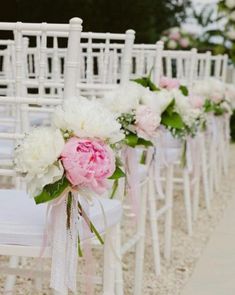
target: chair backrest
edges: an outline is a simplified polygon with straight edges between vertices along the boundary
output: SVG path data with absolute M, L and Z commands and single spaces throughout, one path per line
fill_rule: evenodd
M 104 33 L 82 32 L 81 37 L 81 60 L 78 82 L 78 92 L 83 95 L 90 97 L 94 96 L 99 97 L 105 92 L 114 88 L 119 84 L 123 84 L 130 80 L 132 50 L 135 36 L 135 32 L 132 30 L 127 30 L 125 34 L 109 33 Z
M 179 50 L 163 50 L 162 53 L 162 72 L 161 70 L 162 75 L 171 78 L 176 78 L 186 85 L 188 86 L 192 85 L 194 72 L 196 55 L 197 51 L 195 48 L 194 48 L 189 51 Z
M 211 73 L 211 53 L 212 52 L 208 51 L 204 53 L 197 53 L 196 55 L 196 59 L 195 63 L 196 63 L 195 67 L 194 76 L 194 80 L 202 80 L 210 77 Z
M 89 95 L 94 95 L 100 91 L 112 89 L 119 83 L 124 83 L 129 80 L 130 74 L 132 49 L 135 33 L 133 30 L 129 30 L 124 34 L 101 33 L 85 32 L 81 33 L 81 44 L 80 49 L 76 51 L 75 46 L 70 54 L 72 63 L 76 60 L 76 66 L 78 70 L 77 77 L 77 94 Z M 64 66 L 65 62 L 66 49 L 60 47 L 54 31 L 53 34 L 51 43 L 53 44 L 50 48 L 46 48 L 44 54 L 46 77 L 51 85 L 54 80 L 54 85 L 59 85 L 59 83 L 63 83 L 65 70 Z M 39 76 L 40 65 L 36 57 L 40 46 L 40 40 L 32 47 L 28 47 L 27 52 L 28 63 L 27 76 L 32 79 Z M 57 97 L 61 97 L 61 91 L 60 90 Z M 71 96 L 71 93 L 66 93 L 65 96 Z M 66 32 L 60 36 L 66 37 Z
M 216 78 L 224 82 L 226 81 L 226 75 L 227 69 L 228 57 L 225 53 L 225 55 L 217 55 L 211 56 L 211 76 Z
M 63 89 L 63 83 L 59 80 L 59 75 L 55 75 L 56 79 L 51 79 L 50 72 L 52 66 L 59 66 L 57 62 L 52 65 L 51 61 L 47 59 L 47 51 L 52 52 L 54 60 L 57 58 L 58 50 L 59 46 L 64 49 L 64 56 L 67 51 L 67 46 L 68 34 L 72 35 L 70 42 L 76 43 L 76 39 L 80 41 L 80 34 L 82 29 L 81 25 L 82 21 L 78 18 L 74 18 L 70 20 L 70 24 L 49 24 L 45 23 L 35 24 L 16 22 L 18 23 L 0 23 L 0 30 L 12 31 L 14 35 L 15 47 L 15 58 L 16 70 L 15 74 L 16 86 L 16 95 L 19 95 L 23 93 L 28 96 L 49 97 L 56 96 L 57 92 L 52 94 L 48 92 L 52 89 Z M 67 66 L 71 71 L 74 66 L 68 65 Z M 54 72 L 59 72 L 59 69 L 53 69 Z M 65 67 L 65 62 L 61 66 Z
M 132 59 L 131 78 L 133 79 L 138 78 L 142 76 L 148 76 L 151 72 L 154 66 L 156 55 L 156 44 L 134 44 L 133 48 Z
M 61 36 L 61 32 L 67 34 L 68 42 L 68 48 L 66 53 L 64 87 L 64 99 L 68 99 L 71 95 L 75 97 L 78 72 L 77 58 L 78 54 L 73 52 L 73 48 L 77 52 L 79 52 L 80 41 L 81 23 L 80 19 L 75 18 L 71 20 L 69 25 L 46 24 L 0 23 L 0 30 L 13 30 L 15 39 L 16 67 L 16 74 L 15 78 L 16 90 L 14 96 L 4 96 L 0 97 L 0 108 L 6 108 L 10 105 L 16 105 L 15 112 L 10 113 L 7 118 L 0 118 L 0 175 L 10 176 L 14 176 L 14 172 L 12 162 L 12 158 L 13 148 L 24 133 L 29 131 L 29 129 L 36 125 L 50 124 L 50 115 L 54 110 L 54 106 L 62 103 L 62 99 L 47 98 L 39 95 L 43 93 L 45 86 L 45 54 L 44 56 L 47 37 L 54 34 L 58 37 Z M 22 59 L 25 55 L 24 38 L 26 31 L 28 36 L 35 36 L 34 32 L 41 32 L 39 54 L 40 64 L 37 88 L 40 90 L 37 98 L 36 96 L 30 97 L 24 94 L 27 86 L 24 79 L 23 72 L 25 68 L 23 64 L 26 61 Z M 41 114 L 38 122 L 36 114 Z

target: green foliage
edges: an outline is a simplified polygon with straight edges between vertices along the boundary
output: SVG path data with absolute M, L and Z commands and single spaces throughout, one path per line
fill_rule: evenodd
M 190 0 L 179 1 L 165 0 L 120 0 L 116 1 L 106 0 L 30 0 L 8 0 L 4 6 L 0 13 L 1 20 L 10 21 L 40 22 L 42 21 L 60 23 L 66 23 L 72 17 L 77 16 L 83 18 L 84 31 L 109 32 L 123 32 L 128 29 L 134 29 L 137 33 L 137 42 L 154 43 L 160 37 L 160 33 L 170 27 L 179 25 L 186 18 L 186 9 L 190 4 Z M 7 3 L 7 10 L 4 8 Z
M 141 85 L 146 88 L 148 88 L 152 91 L 158 91 L 160 90 L 151 80 L 150 76 L 146 77 L 144 77 L 132 80 L 135 82 Z
M 70 186 L 70 184 L 66 177 L 64 175 L 61 179 L 56 182 L 45 186 L 40 194 L 34 198 L 36 204 L 39 204 L 51 201 L 60 196 L 64 191 L 64 190 Z
M 125 177 L 125 173 L 122 171 L 120 167 L 116 165 L 116 168 L 112 176 L 109 177 L 109 179 L 116 180 L 120 178 Z
M 180 115 L 174 110 L 175 104 L 175 100 L 173 99 L 171 103 L 163 113 L 162 112 L 161 124 L 168 128 L 181 129 L 185 127 L 184 123 Z
M 184 96 L 188 96 L 189 94 L 188 88 L 186 86 L 182 85 L 179 87 L 179 88 L 182 93 Z
M 204 110 L 206 113 L 213 112 L 215 116 L 220 116 L 227 112 L 227 110 L 222 107 L 221 108 L 221 103 L 217 104 L 209 100 L 206 100 L 204 104 Z
M 146 140 L 137 136 L 138 135 L 131 132 L 127 135 L 126 136 L 124 140 L 125 144 L 131 147 L 141 146 L 148 147 L 153 145 L 151 141 Z

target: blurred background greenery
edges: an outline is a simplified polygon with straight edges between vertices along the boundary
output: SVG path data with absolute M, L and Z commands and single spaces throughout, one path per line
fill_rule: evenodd
M 133 28 L 137 33 L 137 42 L 141 42 L 152 43 L 159 39 L 161 32 L 170 27 L 177 26 L 186 19 L 186 9 L 190 4 L 189 0 L 184 1 L 174 0 L 86 0 L 8 0 L 4 4 L 5 8 L 0 10 L 0 17 L 1 21 L 14 21 L 18 20 L 28 22 L 39 22 L 43 21 L 50 22 L 67 22 L 72 16 L 80 16 L 84 21 L 84 31 L 98 31 L 122 32 L 128 29 Z

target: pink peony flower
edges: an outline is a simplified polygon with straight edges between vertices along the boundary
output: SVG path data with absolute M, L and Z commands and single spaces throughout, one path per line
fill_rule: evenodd
M 161 77 L 160 82 L 160 86 L 161 88 L 165 88 L 169 90 L 177 88 L 179 88 L 180 84 L 179 80 L 172 78 L 165 77 Z
M 187 48 L 189 46 L 189 42 L 188 38 L 183 38 L 179 40 L 179 43 L 182 48 Z
M 156 135 L 156 130 L 157 128 L 160 124 L 161 119 L 159 115 L 155 114 L 151 109 L 151 108 L 147 106 L 142 105 L 138 107 L 136 111 L 136 129 L 137 133 L 139 136 L 148 140 L 152 137 Z
M 169 39 L 176 41 L 178 41 L 181 37 L 180 33 L 178 32 L 171 32 L 169 35 Z
M 204 98 L 202 96 L 196 95 L 190 95 L 189 98 L 191 105 L 195 108 L 199 109 L 203 107 L 204 103 Z
M 103 193 L 107 187 L 107 178 L 113 174 L 115 170 L 115 157 L 113 152 L 110 147 L 103 142 L 98 140 L 80 139 L 76 137 L 72 137 L 67 141 L 63 150 L 61 154 L 61 160 L 63 164 L 65 170 L 66 176 L 73 186 L 78 186 L 91 189 L 98 193 Z

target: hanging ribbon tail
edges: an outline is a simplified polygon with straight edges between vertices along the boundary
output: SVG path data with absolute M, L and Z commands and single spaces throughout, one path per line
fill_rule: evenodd
M 87 237 L 91 236 L 91 228 L 84 218 L 81 219 L 82 228 L 80 232 L 82 237 L 86 237 L 83 243 L 82 251 L 85 261 L 85 286 L 86 294 L 89 295 L 93 295 L 94 293 L 94 285 L 91 279 L 90 279 L 94 274 L 93 260 L 92 253 L 91 240 Z M 87 216 L 89 221 L 91 220 L 90 217 L 89 209 L 92 204 L 90 205 L 88 201 L 85 197 L 82 196 L 77 198 L 79 198 L 79 202 L 81 205 L 83 213 L 84 212 L 86 212 L 86 218 Z
M 135 149 L 130 147 L 127 147 L 124 151 L 124 158 L 126 166 L 126 170 L 127 190 L 127 194 L 129 199 L 130 205 L 135 216 L 135 218 L 137 218 L 139 213 L 139 192 L 140 188 L 139 186 L 140 182 L 139 178 L 138 159 L 137 154 Z
M 63 294 L 67 294 L 69 290 L 76 294 L 77 267 L 78 255 L 78 220 L 77 201 L 77 197 L 74 193 L 72 196 L 72 201 L 70 206 L 69 227 L 68 229 L 67 201 L 68 197 L 67 193 L 61 196 L 58 200 L 53 201 L 48 205 L 52 207 L 51 208 L 50 219 L 51 227 L 51 253 L 52 257 L 51 270 L 51 274 L 50 287 L 58 292 Z
M 161 163 L 163 158 L 161 156 L 161 152 L 160 154 L 156 148 L 155 147 L 153 156 L 154 174 L 154 180 L 155 188 L 158 194 L 158 197 L 161 199 L 165 199 L 165 195 L 163 191 L 161 177 L 161 169 L 163 164 Z

